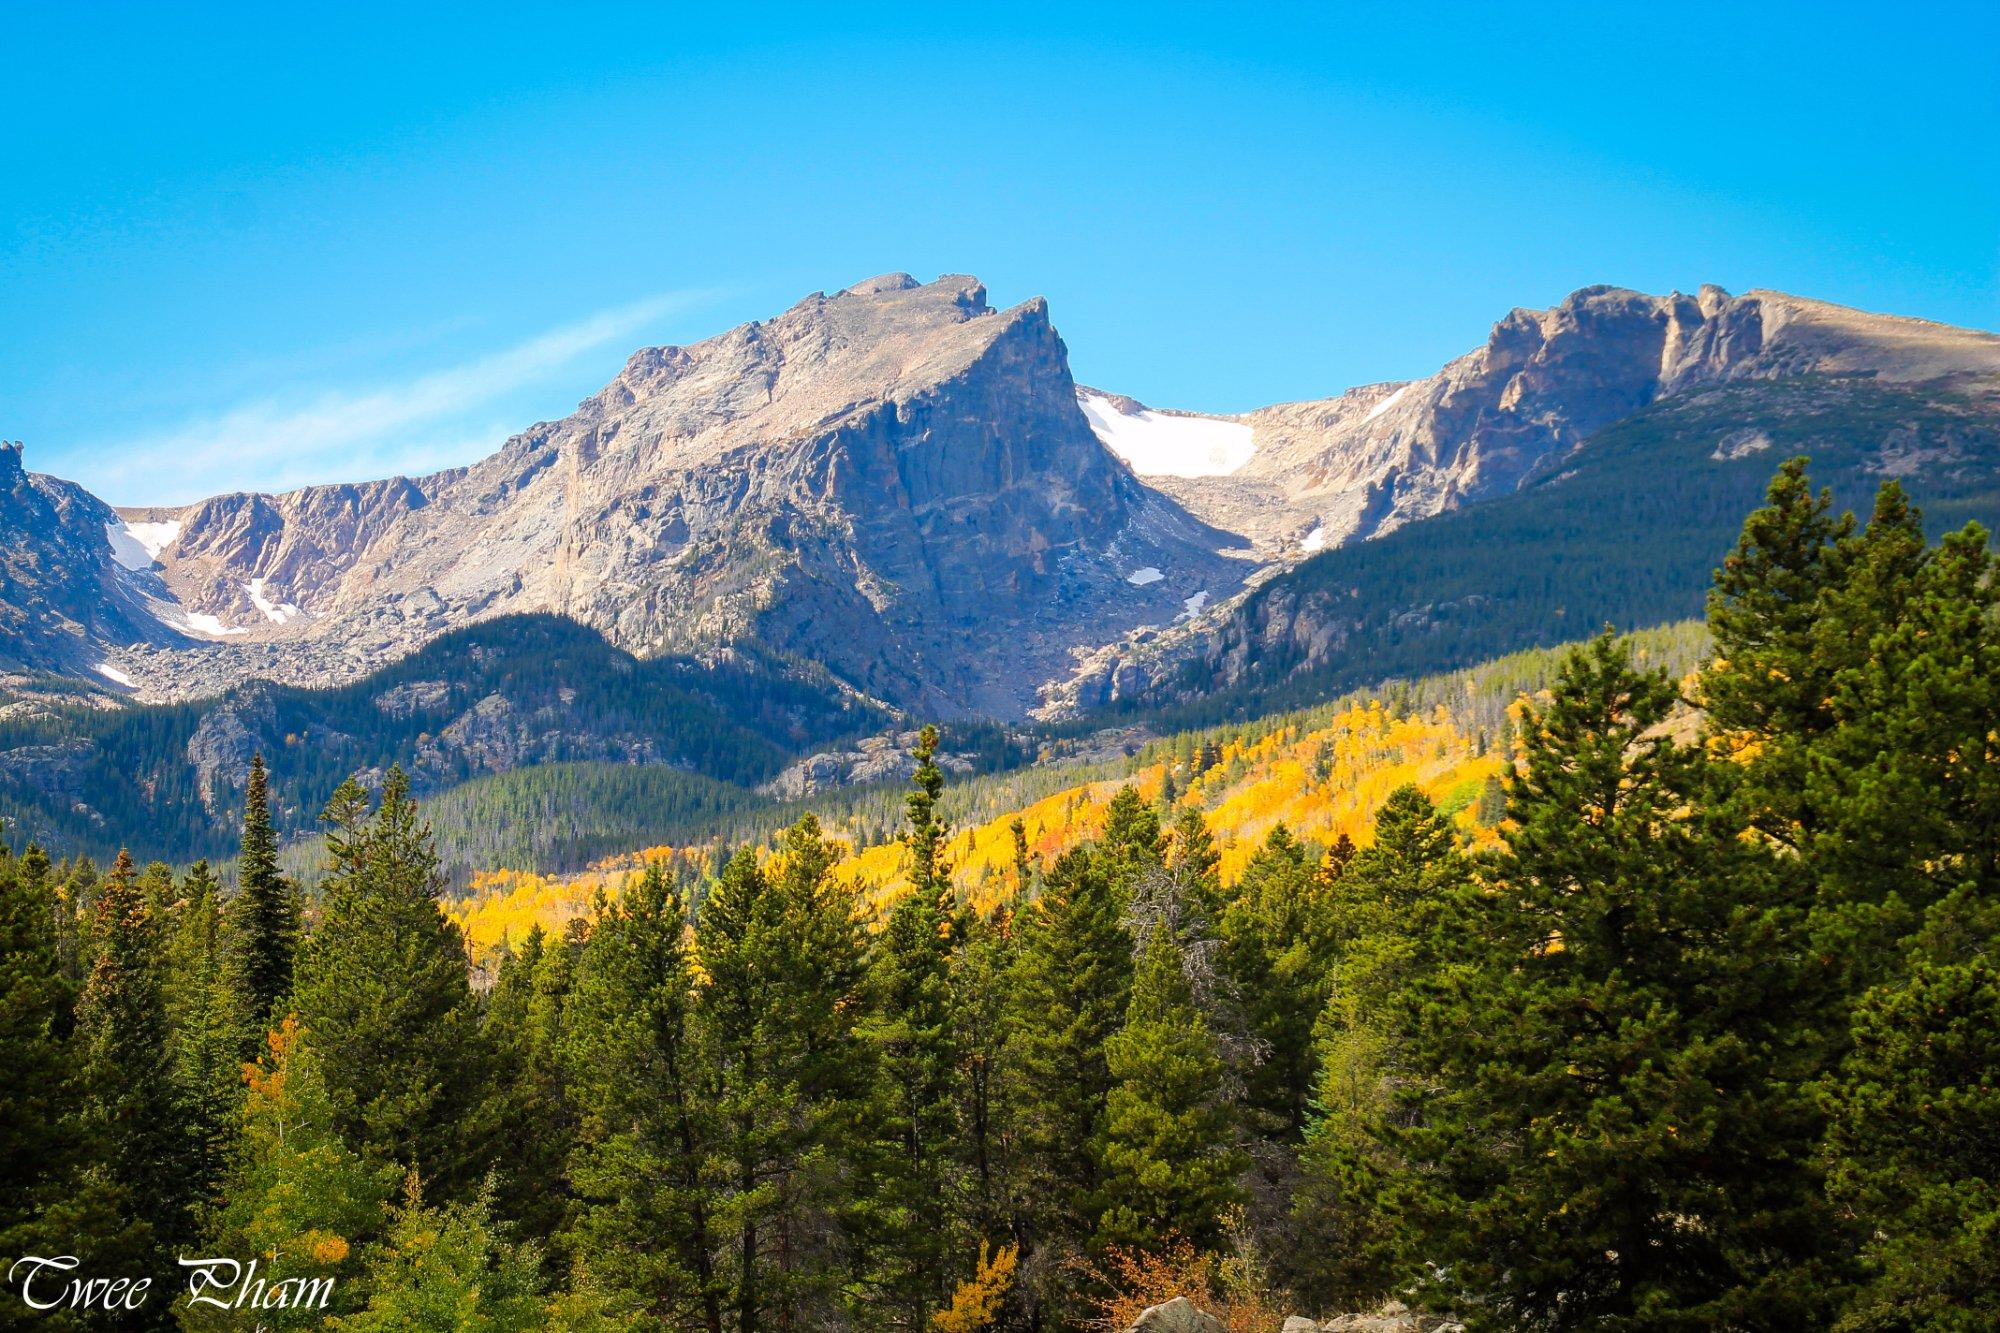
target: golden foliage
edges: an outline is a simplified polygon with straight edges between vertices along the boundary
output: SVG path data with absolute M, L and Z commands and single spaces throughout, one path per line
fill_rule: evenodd
M 1018 1245 L 1008 1245 L 990 1254 L 988 1243 L 982 1239 L 979 1260 L 974 1275 L 957 1286 L 948 1309 L 934 1313 L 931 1322 L 937 1333 L 970 1333 L 990 1327 L 998 1318 L 1005 1296 L 1012 1283 L 1018 1259 Z
M 627 878 L 656 863 L 672 870 L 677 866 L 707 865 L 709 849 L 656 846 L 596 862 L 581 874 L 564 877 L 510 869 L 475 872 L 465 896 L 444 906 L 461 929 L 475 960 L 491 960 L 503 947 L 521 941 L 537 925 L 551 935 L 562 935 L 571 921 L 587 917 L 598 892 L 614 895 L 621 890 Z
M 1374 702 L 1350 707 L 1310 730 L 1293 723 L 1239 736 L 1221 744 L 1211 765 L 1157 759 L 1120 779 L 1080 784 L 952 833 L 947 853 L 956 887 L 977 910 L 990 911 L 1015 893 L 1013 821 L 1021 821 L 1030 855 L 1045 864 L 1063 851 L 1102 833 L 1110 800 L 1126 784 L 1157 801 L 1171 772 L 1177 805 L 1202 809 L 1217 842 L 1222 879 L 1233 883 L 1276 824 L 1283 823 L 1302 839 L 1331 843 L 1344 833 L 1359 847 L 1371 840 L 1373 817 L 1390 792 L 1408 782 L 1426 791 L 1478 841 L 1494 836 L 1471 817 L 1480 792 L 1509 763 L 1506 754 L 1484 752 L 1442 706 L 1427 714 L 1399 715 Z M 597 863 L 581 875 L 559 878 L 509 868 L 480 872 L 465 897 L 448 905 L 477 959 L 486 960 L 537 925 L 554 934 L 587 915 L 598 892 L 615 896 L 629 876 L 658 861 L 671 870 L 698 870 L 710 863 L 711 847 L 653 847 Z M 828 836 L 847 848 L 837 872 L 879 917 L 905 892 L 906 848 L 896 839 L 858 848 L 831 828 Z
M 242 1073 L 250 1099 L 257 1103 L 279 1104 L 283 1102 L 288 1069 L 301 1035 L 297 1015 L 288 1013 L 276 1028 L 266 1032 L 265 1041 L 269 1051 L 268 1058 L 262 1062 L 242 1064 Z
M 1480 755 L 1475 741 L 1460 731 L 1443 709 L 1424 717 L 1397 717 L 1375 703 L 1344 710 L 1326 725 L 1307 731 L 1285 726 L 1258 737 L 1223 744 L 1218 761 L 1199 774 L 1175 764 L 1176 804 L 1202 808 L 1217 843 L 1223 880 L 1233 883 L 1276 824 L 1283 823 L 1299 838 L 1331 843 L 1343 832 L 1360 847 L 1371 840 L 1373 815 L 1396 787 L 1413 782 L 1450 812 L 1478 839 L 1492 836 L 1472 824 L 1470 807 L 1485 782 L 1505 768 L 1501 755 Z M 1165 760 L 1139 769 L 1129 778 L 1073 787 L 954 835 L 949 848 L 956 883 L 976 908 L 989 911 L 1014 892 L 1012 820 L 1021 819 L 1031 854 L 1046 862 L 1073 845 L 1101 835 L 1110 800 L 1127 783 L 1151 800 L 1161 795 L 1169 765 Z M 894 842 L 865 848 L 846 862 L 842 871 L 880 907 L 891 905 L 905 890 L 903 848 Z
M 338 1235 L 315 1230 L 304 1234 L 300 1240 L 313 1262 L 319 1265 L 329 1267 L 343 1263 L 350 1255 L 350 1244 L 346 1239 Z

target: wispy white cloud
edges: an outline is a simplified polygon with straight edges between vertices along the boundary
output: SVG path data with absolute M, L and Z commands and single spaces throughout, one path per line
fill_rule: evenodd
M 516 345 L 404 380 L 355 388 L 266 396 L 164 430 L 101 443 L 93 448 L 94 463 L 79 480 L 118 503 L 180 503 L 230 489 L 270 490 L 326 480 L 359 480 L 386 472 L 412 472 L 472 461 L 528 422 L 501 424 L 497 409 L 525 389 L 546 385 L 591 353 L 632 337 L 656 321 L 701 302 L 705 293 L 667 293 L 590 315 Z

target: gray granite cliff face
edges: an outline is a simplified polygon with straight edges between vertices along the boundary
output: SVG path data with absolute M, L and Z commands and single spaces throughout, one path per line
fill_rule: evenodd
M 821 662 L 859 691 L 934 715 L 1024 713 L 1042 682 L 1067 670 L 1075 652 L 1142 624 L 1170 622 L 1187 596 L 1231 590 L 1248 567 L 1215 555 L 1228 542 L 1137 481 L 1093 436 L 1077 406 L 1065 349 L 1040 299 L 998 311 L 975 279 L 950 276 L 925 285 L 900 273 L 804 300 L 783 314 L 687 347 L 647 348 L 571 416 L 527 430 L 481 463 L 437 476 L 212 499 L 184 510 L 131 515 L 182 526 L 160 556 L 160 577 L 212 643 L 196 652 L 141 654 L 127 668 L 152 695 L 186 695 L 256 675 L 341 678 L 404 654 L 448 628 L 504 612 L 551 611 L 575 618 L 635 653 L 711 653 L 747 641 Z M 1128 574 L 1158 568 L 1161 579 L 1134 585 Z

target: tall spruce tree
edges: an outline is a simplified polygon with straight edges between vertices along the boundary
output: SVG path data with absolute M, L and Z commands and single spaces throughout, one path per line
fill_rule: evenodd
M 874 1012 L 868 1033 L 877 1047 L 886 1096 L 886 1116 L 881 1125 L 889 1150 L 887 1177 L 879 1189 L 887 1227 L 883 1269 L 873 1278 L 882 1290 L 883 1312 L 892 1326 L 920 1330 L 948 1296 L 954 1255 L 971 1244 L 953 1224 L 963 1215 L 962 1180 L 955 1151 L 959 1136 L 957 1031 L 951 973 L 953 922 L 943 904 L 951 886 L 942 851 L 947 832 L 935 809 L 944 779 L 935 761 L 937 732 L 927 725 L 920 734 L 917 768 L 906 804 L 909 824 L 903 836 L 909 854 L 908 891 L 892 910 L 874 951 L 871 980 Z
M 1247 1099 L 1262 1131 L 1285 1142 L 1298 1142 L 1306 1126 L 1308 1101 L 1317 1065 L 1313 1036 L 1315 1022 L 1327 1003 L 1333 959 L 1334 929 L 1328 889 L 1309 850 L 1279 823 L 1246 866 L 1220 920 L 1224 963 L 1246 1009 L 1252 1031 L 1261 1048 L 1261 1057 L 1247 1073 Z
M 1012 1147 L 1003 1111 L 1002 1079 L 1006 1060 L 1006 1021 L 1009 971 L 1017 950 L 1012 911 L 1005 907 L 969 921 L 953 961 L 951 979 L 958 1072 L 954 1082 L 958 1095 L 958 1156 L 966 1177 L 966 1218 L 980 1237 L 993 1237 L 1012 1233 Z
M 1754 812 L 1765 833 L 1790 845 L 1804 813 L 1798 806 L 1806 760 L 1802 748 L 1831 725 L 1832 680 L 1819 650 L 1826 638 L 1822 620 L 1824 594 L 1841 580 L 1842 555 L 1854 529 L 1851 517 L 1834 517 L 1830 492 L 1813 493 L 1803 457 L 1786 461 L 1770 485 L 1766 505 L 1747 517 L 1737 547 L 1726 557 L 1708 601 L 1708 625 L 1715 644 L 1716 663 L 1701 679 L 1701 703 L 1718 747 L 1725 753 L 1750 756 L 1763 795 Z
M 1095 849 L 1095 853 L 1113 888 L 1122 893 L 1145 871 L 1165 864 L 1166 841 L 1162 834 L 1158 810 L 1141 798 L 1135 787 L 1127 785 L 1119 789 L 1107 806 L 1104 832 Z
M 461 933 L 437 905 L 441 883 L 435 849 L 399 768 L 390 770 L 374 816 L 356 823 L 353 788 L 345 784 L 332 809 L 331 862 L 322 917 L 299 953 L 293 1006 L 324 1071 L 339 1133 L 366 1158 L 417 1172 L 434 1198 L 470 1198 L 486 1169 L 492 1130 L 487 1085 L 492 1060 L 482 1039 Z
M 588 1285 L 605 1295 L 608 1307 L 660 1327 L 702 1328 L 721 1333 L 728 1292 L 717 1259 L 720 1199 L 705 1166 L 719 1142 L 710 1077 L 695 1028 L 693 975 L 681 902 L 654 863 L 611 904 L 600 902 L 578 969 L 563 1040 L 564 1065 L 582 1118 L 569 1172 L 579 1203 L 568 1244 Z
M 495 1217 L 521 1234 L 549 1239 L 550 1260 L 560 1267 L 566 1258 L 560 1237 L 572 1204 L 564 1167 L 574 1145 L 577 1121 L 562 1053 L 570 1025 L 568 1007 L 580 945 L 564 937 L 550 941 L 538 924 L 518 949 L 503 953 L 496 983 L 487 1000 L 483 1029 L 493 1062 L 491 1117 L 501 1125 L 533 1124 L 537 1131 L 528 1142 L 517 1143 L 497 1165 L 492 1207 Z
M 289 995 L 300 930 L 300 909 L 296 892 L 280 868 L 278 841 L 270 810 L 268 776 L 261 754 L 252 757 L 246 788 L 237 892 L 230 903 L 227 918 L 231 943 L 231 977 L 241 1009 L 245 1053 L 251 1054 L 262 1045 L 262 1033 L 278 1007 Z
M 909 884 L 914 893 L 938 903 L 950 890 L 950 868 L 945 855 L 950 828 L 937 810 L 945 779 L 936 759 L 939 736 L 934 724 L 922 727 L 913 755 L 916 767 L 905 802 L 907 826 L 901 836 L 910 856 Z
M 98 1145 L 108 1178 L 126 1193 L 131 1219 L 144 1226 L 157 1250 L 155 1269 L 166 1271 L 165 1254 L 192 1234 L 195 1194 L 182 1160 L 191 1138 L 174 1078 L 171 1031 L 166 1006 L 161 928 L 142 891 L 130 855 L 121 851 L 97 898 L 92 968 L 77 1005 L 76 1041 L 87 1092 L 86 1122 Z
M 1106 1041 L 1123 1025 L 1130 998 L 1133 947 L 1123 920 L 1124 897 L 1099 856 L 1081 847 L 1066 853 L 1048 870 L 1041 895 L 1016 915 L 1019 946 L 1008 976 L 1000 1108 L 1011 1150 L 1014 1230 L 1023 1247 L 1025 1301 L 1043 1317 L 1073 1307 L 1076 1297 L 1071 1261 L 1079 1258 L 1099 1219 L 1100 1159 L 1095 1150 L 1113 1077 L 1105 1057 Z
M 184 1167 L 199 1197 L 209 1198 L 220 1184 L 243 1084 L 240 1056 L 240 1013 L 227 978 L 228 962 L 217 883 L 207 861 L 198 861 L 186 874 L 166 915 L 164 992 L 172 1038 L 173 1069 L 181 1108 L 191 1136 Z
M 1787 1011 L 1795 989 L 1800 921 L 1772 898 L 1769 859 L 1733 824 L 1703 811 L 1710 780 L 1701 751 L 1675 742 L 1666 727 L 1680 699 L 1666 674 L 1635 670 L 1627 647 L 1606 635 L 1567 659 L 1548 705 L 1529 718 L 1524 769 L 1510 784 L 1505 854 L 1485 863 L 1483 892 L 1465 896 L 1464 977 L 1423 1008 L 1423 1057 L 1437 1084 L 1421 1091 L 1414 1128 L 1391 1141 L 1422 1169 L 1392 1178 L 1395 1195 L 1429 1224 L 1416 1251 L 1451 1290 L 1509 1326 L 1620 1328 L 1815 1323 L 1826 1315 L 1830 1285 L 1824 1259 L 1837 1228 L 1810 1165 L 1817 1126 L 1800 1070 L 1790 1065 Z
M 1914 513 L 1893 487 L 1885 486 L 1875 514 L 1850 561 L 1851 577 L 1829 614 L 1829 622 L 1864 621 L 1865 648 L 1838 671 L 1830 706 L 1836 722 L 1817 742 L 1803 793 L 1821 820 L 1802 840 L 1803 859 L 1818 884 L 1817 938 L 1823 955 L 1838 958 L 1844 978 L 1855 992 L 1893 977 L 1903 967 L 1909 941 L 1932 906 L 1956 890 L 1978 895 L 2000 894 L 2000 840 L 1989 835 L 2000 818 L 2000 748 L 1993 721 L 2000 716 L 2000 593 L 1984 531 L 1973 524 L 1927 551 Z
M 1108 1092 L 1098 1149 L 1102 1167 L 1096 1245 L 1160 1252 L 1177 1239 L 1210 1248 L 1221 1238 L 1225 1213 L 1241 1198 L 1235 1181 L 1242 1164 L 1236 1145 L 1236 1124 L 1224 1088 L 1226 1070 L 1219 1048 L 1191 991 L 1179 945 L 1168 928 L 1151 929 L 1135 973 L 1123 1026 L 1104 1044 L 1108 1071 L 1116 1081 Z
M 1016 815 L 1010 822 L 1009 829 L 1012 852 L 1013 889 L 1017 898 L 1024 899 L 1032 893 L 1034 887 L 1036 866 L 1029 845 L 1024 821 Z
M 1220 877 L 1220 856 L 1206 820 L 1198 808 L 1191 806 L 1182 809 L 1176 817 L 1171 834 L 1168 867 L 1193 893 L 1202 910 L 1212 922 L 1219 922 L 1224 912 L 1224 899 Z
M 836 855 L 810 814 L 789 829 L 772 873 L 766 875 L 747 848 L 734 856 L 703 904 L 695 935 L 703 981 L 697 1006 L 718 1084 L 719 1160 L 726 1164 L 727 1190 L 716 1221 L 728 1234 L 728 1304 L 738 1331 L 824 1325 L 843 1317 L 853 1276 L 865 1269 L 873 1134 L 875 1072 L 870 1045 L 858 1029 L 865 993 L 865 947 L 855 896 L 831 874 Z
M 1420 1112 L 1431 1074 L 1417 1058 L 1417 1027 L 1424 1005 L 1447 961 L 1458 953 L 1454 923 L 1470 870 L 1449 820 L 1419 788 L 1406 784 L 1391 792 L 1376 815 L 1373 840 L 1365 850 L 1348 849 L 1344 870 L 1329 882 L 1329 925 L 1335 959 L 1329 1000 L 1314 1026 L 1315 1072 L 1299 1182 L 1289 1202 L 1292 1225 L 1276 1259 L 1279 1274 L 1306 1297 L 1329 1307 L 1366 1308 L 1392 1294 L 1401 1279 L 1400 1263 L 1413 1238 L 1388 1199 L 1387 1181 L 1408 1168 L 1392 1140 L 1399 1120 Z
M 77 1049 L 64 1035 L 70 1028 L 74 992 L 63 974 L 57 948 L 59 904 L 48 858 L 32 845 L 18 859 L 0 843 L 0 1181 L 0 1251 L 8 1261 L 25 1254 L 77 1256 L 87 1272 L 145 1274 L 154 1260 L 151 1228 L 134 1218 L 130 1192 L 106 1174 L 104 1124 L 91 1115 L 89 1070 L 76 1068 Z M 63 1313 L 31 1310 L 11 1288 L 0 1304 L 0 1329 L 80 1327 Z
M 1840 1327 L 1862 1329 L 1972 1330 L 2000 1326 L 2000 1139 L 1993 1130 L 2000 1121 L 2000 972 L 1989 956 L 1949 962 L 1921 953 L 1905 977 L 1867 993 L 1855 1010 L 1851 1051 L 1827 1095 L 1833 1115 L 1829 1141 L 1830 1191 L 1836 1203 L 1864 1220 L 1863 1277 Z
M 56 900 L 46 875 L 46 860 L 39 874 L 28 870 L 9 850 L 0 846 L 0 1177 L 13 1183 L 0 1202 L 0 1233 L 14 1254 L 20 1251 L 16 1242 L 63 1180 L 65 1166 L 75 1164 L 77 1130 L 72 1078 L 66 1069 L 59 1027 L 73 999 L 59 972 L 55 938 Z

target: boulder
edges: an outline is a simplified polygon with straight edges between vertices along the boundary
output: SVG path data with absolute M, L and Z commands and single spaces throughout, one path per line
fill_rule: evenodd
M 1176 1297 L 1171 1300 L 1144 1310 L 1130 1327 L 1128 1333 L 1224 1333 L 1224 1327 L 1216 1317 L 1200 1310 L 1184 1297 Z

